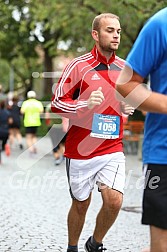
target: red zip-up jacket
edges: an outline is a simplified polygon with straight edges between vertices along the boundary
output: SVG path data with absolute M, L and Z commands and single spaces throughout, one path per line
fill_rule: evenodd
M 69 63 L 64 70 L 56 88 L 54 96 L 53 95 L 51 106 L 52 112 L 61 114 L 61 115 L 70 119 L 69 128 L 67 135 L 65 147 L 65 156 L 69 158 L 78 159 L 88 159 L 93 157 L 111 153 L 123 151 L 122 137 L 123 135 L 123 124 L 120 107 L 120 103 L 116 100 L 115 87 L 115 83 L 120 71 L 124 65 L 124 60 L 121 59 L 114 54 L 113 55 L 108 62 L 104 56 L 103 57 L 97 49 L 95 45 L 91 52 L 76 58 Z M 117 115 L 120 119 L 119 137 L 115 139 L 104 139 L 90 136 L 92 128 L 92 121 L 94 113 L 108 115 Z M 105 99 L 100 106 L 96 106 L 92 109 L 88 109 L 87 105 L 87 101 L 92 91 L 99 89 L 97 88 L 101 86 Z

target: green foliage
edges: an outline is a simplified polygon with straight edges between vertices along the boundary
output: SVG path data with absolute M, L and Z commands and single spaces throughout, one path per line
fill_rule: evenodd
M 135 40 L 138 33 L 147 19 L 158 10 L 166 6 L 166 0 L 139 0 L 122 0 L 118 1 L 108 0 L 79 0 L 75 1 L 71 0 L 23 0 L 18 1 L 16 0 L 8 1 L 0 0 L 0 22 L 1 26 L 0 35 L 0 64 L 2 65 L 2 59 L 6 60 L 15 70 L 15 80 L 17 88 L 17 83 L 21 83 L 26 89 L 26 83 L 33 84 L 32 72 L 37 71 L 52 71 L 53 64 L 52 59 L 62 54 L 72 54 L 74 57 L 90 50 L 94 43 L 91 36 L 91 24 L 95 16 L 103 12 L 111 12 L 117 14 L 120 18 L 122 29 L 122 41 L 118 52 L 119 56 L 125 58 Z M 62 40 L 68 48 L 60 47 Z M 7 80 L 1 79 L 6 82 Z
M 40 127 L 39 127 L 37 132 L 37 136 L 42 137 L 46 135 L 48 131 L 48 128 L 46 124 L 44 119 L 42 119 L 41 123 L 42 123 Z
M 6 63 L 8 62 L 4 60 L 0 60 L 0 83 L 3 87 L 3 91 L 5 92 L 8 88 L 9 82 L 9 76 L 10 68 L 8 63 Z

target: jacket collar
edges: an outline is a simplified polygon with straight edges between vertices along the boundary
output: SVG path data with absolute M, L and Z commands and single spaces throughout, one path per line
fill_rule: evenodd
M 115 59 L 115 51 L 109 60 L 108 63 L 106 57 L 101 54 L 97 49 L 96 44 L 91 51 L 92 55 L 96 58 L 96 60 L 102 63 L 107 65 L 112 63 Z

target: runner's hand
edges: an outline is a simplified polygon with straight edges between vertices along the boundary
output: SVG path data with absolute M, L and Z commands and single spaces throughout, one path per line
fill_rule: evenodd
M 130 105 L 125 103 L 126 102 L 121 102 L 121 109 L 122 113 L 124 113 L 126 115 L 133 115 L 135 109 L 133 109 L 135 108 Z
M 92 92 L 88 100 L 88 107 L 89 109 L 93 109 L 95 106 L 99 105 L 103 102 L 104 98 L 103 92 L 102 91 L 102 87 L 99 87 L 96 91 L 92 91 Z

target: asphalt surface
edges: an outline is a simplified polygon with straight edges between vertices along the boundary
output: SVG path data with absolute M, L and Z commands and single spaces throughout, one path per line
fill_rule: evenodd
M 37 142 L 38 153 L 32 156 L 26 149 L 20 150 L 16 144 L 12 147 L 10 157 L 2 153 L 2 162 L 0 165 L 0 243 L 0 251 L 5 252 L 9 251 L 16 252 L 30 252 L 28 251 L 39 252 L 66 252 L 67 242 L 67 231 L 66 220 L 69 207 L 71 203 L 66 176 L 64 160 L 60 166 L 55 166 L 51 150 L 52 148 L 49 137 L 46 136 Z M 149 244 L 149 230 L 148 226 L 141 225 L 141 215 L 142 189 L 143 178 L 142 171 L 142 164 L 137 155 L 126 155 L 126 172 L 127 178 L 123 205 L 116 221 L 104 239 L 104 244 L 108 252 L 115 252 L 119 251 L 126 252 L 139 252 Z M 93 192 L 92 202 L 88 211 L 86 220 L 80 240 L 79 247 L 79 252 L 84 252 L 83 246 L 88 237 L 92 234 L 95 222 L 96 215 L 101 207 L 101 198 L 96 187 Z

